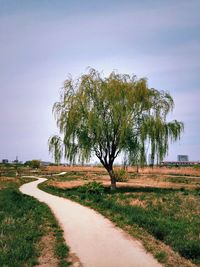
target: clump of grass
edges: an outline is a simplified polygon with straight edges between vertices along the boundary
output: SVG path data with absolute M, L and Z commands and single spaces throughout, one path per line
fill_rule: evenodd
M 124 169 L 120 168 L 122 169 L 115 169 L 114 171 L 117 183 L 118 182 L 127 182 L 129 178 L 128 172 Z
M 94 181 L 92 182 L 90 182 L 82 186 L 77 189 L 81 194 L 84 194 L 88 196 L 93 195 L 102 195 L 104 191 L 104 188 L 102 184 Z
M 65 243 L 64 241 L 63 234 L 63 229 L 62 231 L 59 227 L 58 229 L 58 226 L 56 222 L 55 225 L 54 234 L 56 238 L 56 242 L 54 250 L 55 250 L 55 253 L 60 260 L 62 261 L 66 258 L 66 254 L 67 256 L 69 252 L 69 249 Z
M 165 251 L 162 251 L 158 252 L 155 256 L 155 257 L 159 262 L 163 263 L 167 262 L 168 257 L 167 256 L 166 252 Z

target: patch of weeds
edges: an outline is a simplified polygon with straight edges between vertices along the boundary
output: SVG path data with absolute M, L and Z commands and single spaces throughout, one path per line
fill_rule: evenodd
M 94 181 L 92 182 L 90 182 L 82 186 L 77 189 L 78 192 L 84 194 L 88 196 L 89 195 L 102 195 L 104 191 L 104 188 L 102 184 Z
M 128 172 L 124 169 L 118 169 L 114 170 L 114 171 L 117 183 L 118 182 L 127 182 L 129 178 Z
M 163 263 L 167 262 L 168 258 L 168 257 L 165 251 L 162 251 L 158 252 L 155 256 L 155 257 L 159 262 Z
M 56 242 L 54 250 L 55 250 L 55 253 L 60 260 L 60 265 L 63 266 L 65 266 L 63 265 L 64 263 L 66 258 L 66 254 L 67 256 L 69 252 L 69 249 L 65 243 L 64 241 L 63 234 L 63 230 L 60 229 L 56 223 L 55 226 L 54 234 L 56 238 Z M 65 265 L 67 266 L 69 266 L 69 265 Z M 67 262 L 65 263 L 67 264 Z

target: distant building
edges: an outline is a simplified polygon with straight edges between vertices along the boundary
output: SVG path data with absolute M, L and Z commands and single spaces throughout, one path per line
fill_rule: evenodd
M 189 159 L 188 155 L 178 155 L 177 158 L 178 162 L 188 162 L 189 160 Z
M 16 159 L 12 162 L 15 163 L 19 163 L 18 156 L 16 156 Z
M 6 164 L 9 163 L 8 159 L 2 159 L 2 163 Z

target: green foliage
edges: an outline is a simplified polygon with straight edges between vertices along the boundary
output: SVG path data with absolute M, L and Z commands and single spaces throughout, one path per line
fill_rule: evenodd
M 34 159 L 30 161 L 27 161 L 23 164 L 26 166 L 28 166 L 32 168 L 39 168 L 40 166 L 41 161 L 40 160 L 36 160 Z
M 53 136 L 51 137 L 50 137 L 48 141 L 49 145 L 49 152 L 53 154 L 55 162 L 57 165 L 60 161 L 62 156 L 62 141 L 60 137 L 58 136 Z
M 115 169 L 114 171 L 117 183 L 118 182 L 127 182 L 129 178 L 128 172 L 124 169 Z
M 52 136 L 49 140 L 49 151 L 53 153 L 56 162 L 60 161 L 63 151 L 65 158 L 74 163 L 77 158 L 81 162 L 89 160 L 92 155 L 96 155 L 109 174 L 112 181 L 116 180 L 113 174 L 113 165 L 114 161 L 119 154 L 123 152 L 128 154 L 131 163 L 136 163 L 142 166 L 146 161 L 146 157 L 147 153 L 146 146 L 148 142 L 150 145 L 152 161 L 156 158 L 159 162 L 167 154 L 169 140 L 174 141 L 178 139 L 183 129 L 183 124 L 177 121 L 169 122 L 166 121 L 167 114 L 172 110 L 174 105 L 172 97 L 166 92 L 157 90 L 153 88 L 149 88 L 146 79 L 138 79 L 134 76 L 112 72 L 108 77 L 104 77 L 101 73 L 93 69 L 89 69 L 89 72 L 74 80 L 70 77 L 65 81 L 63 89 L 60 95 L 60 101 L 54 104 L 53 110 L 60 133 L 64 135 L 63 142 L 59 136 Z

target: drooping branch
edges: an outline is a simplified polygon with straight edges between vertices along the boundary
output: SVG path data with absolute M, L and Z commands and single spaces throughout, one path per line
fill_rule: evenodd
M 59 136 L 55 135 L 53 136 L 51 136 L 48 141 L 49 147 L 49 152 L 51 152 L 53 154 L 55 162 L 58 164 L 60 161 L 62 157 L 63 153 L 63 142 Z
M 135 75 L 132 76 L 113 72 L 107 77 L 103 77 L 103 74 L 93 69 L 89 69 L 88 73 L 81 76 L 75 81 L 70 77 L 65 81 L 63 89 L 60 95 L 60 100 L 54 104 L 53 110 L 57 125 L 64 138 L 62 143 L 58 136 L 49 139 L 49 151 L 54 154 L 56 161 L 59 161 L 62 155 L 62 145 L 64 145 L 64 155 L 68 160 L 73 161 L 77 159 L 83 161 L 89 160 L 91 156 L 95 154 L 102 164 L 109 172 L 113 185 L 115 182 L 112 168 L 114 162 L 118 155 L 122 152 L 128 153 L 131 160 L 143 165 L 145 163 L 147 150 L 145 144 L 150 143 L 151 154 L 153 158 L 161 159 L 166 155 L 168 148 L 169 141 L 176 141 L 183 130 L 183 123 L 175 121 L 167 123 L 166 118 L 168 113 L 173 109 L 174 103 L 172 97 L 167 93 L 163 91 L 159 91 L 153 88 L 148 88 L 147 80 L 143 78 L 138 80 Z

